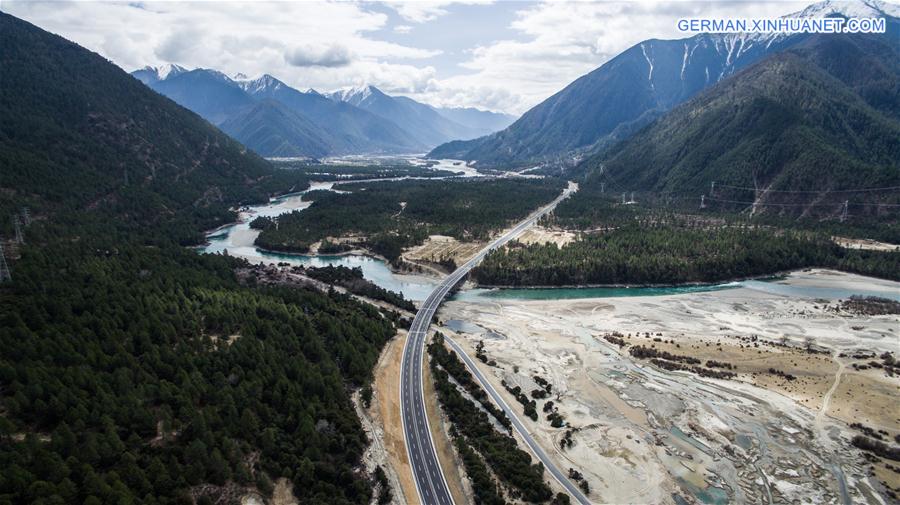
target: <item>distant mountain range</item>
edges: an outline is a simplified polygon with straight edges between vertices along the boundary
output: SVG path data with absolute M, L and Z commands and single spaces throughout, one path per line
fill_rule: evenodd
M 406 129 L 415 133 L 417 140 L 427 145 L 435 146 L 450 139 L 471 139 L 497 130 L 486 125 L 503 124 L 501 128 L 509 125 L 515 119 L 509 116 L 473 109 L 461 113 L 456 108 L 447 111 L 429 106 L 401 96 L 395 97 L 389 96 L 372 86 L 364 86 L 337 91 L 327 95 L 334 100 L 348 103 L 385 118 L 389 118 Z
M 628 137 L 696 94 L 770 55 L 800 45 L 812 35 L 756 34 L 701 34 L 690 38 L 677 40 L 648 40 L 633 46 L 595 70 L 580 78 L 526 113 L 508 128 L 484 137 L 468 141 L 454 141 L 437 147 L 428 156 L 439 158 L 455 158 L 478 162 L 480 166 L 519 165 L 544 161 L 570 163 L 592 153 L 598 152 Z M 875 0 L 852 2 L 821 2 L 792 15 L 798 17 L 822 17 L 830 15 L 885 17 L 888 21 L 888 33 L 882 38 L 898 41 L 900 7 Z
M 131 74 L 150 87 L 200 115 L 262 156 L 297 156 L 320 157 L 330 155 L 374 153 L 417 153 L 452 139 L 470 139 L 509 125 L 514 117 L 475 109 L 437 109 L 405 97 L 392 97 L 371 86 L 349 89 L 325 95 L 312 90 L 300 91 L 269 75 L 254 79 L 238 76 L 231 78 L 218 71 L 206 69 L 188 70 L 175 64 L 157 68 L 148 66 Z

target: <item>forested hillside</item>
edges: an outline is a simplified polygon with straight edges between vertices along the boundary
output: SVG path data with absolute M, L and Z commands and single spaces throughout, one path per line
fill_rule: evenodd
M 6 14 L 0 12 L 0 68 L 0 164 L 5 168 L 0 171 L 0 230 L 9 231 L 9 216 L 23 205 L 30 205 L 33 210 L 71 208 L 81 210 L 113 207 L 121 217 L 137 221 L 170 217 L 189 207 L 209 227 L 225 222 L 227 207 L 236 201 L 264 200 L 267 191 L 260 185 L 274 173 L 265 161 L 250 152 L 198 116 L 146 88 L 141 83 L 96 54 Z
M 367 441 L 349 399 L 353 389 L 367 382 L 383 343 L 395 333 L 393 318 L 343 296 L 302 289 L 256 287 L 252 278 L 241 284 L 233 271 L 244 263 L 224 256 L 202 256 L 181 246 L 200 238 L 202 229 L 233 219 L 232 206 L 265 198 L 271 192 L 306 188 L 305 175 L 275 170 L 197 116 L 147 88 L 96 54 L 5 14 L 0 14 L 0 112 L 0 189 L 3 217 L 29 204 L 35 220 L 24 228 L 24 243 L 6 251 L 13 277 L 0 288 L 0 503 L 234 503 L 251 490 L 270 496 L 275 480 L 286 477 L 303 503 L 368 503 L 373 487 L 359 462 Z M 10 236 L 7 224 L 0 232 L 4 241 Z
M 596 184 L 600 182 L 600 165 L 604 166 L 603 181 L 633 190 L 692 195 L 704 194 L 714 180 L 720 188 L 719 194 L 707 197 L 752 201 L 758 196 L 763 203 L 802 203 L 785 201 L 782 191 L 820 191 L 825 197 L 829 191 L 863 188 L 900 186 L 900 123 L 870 106 L 841 81 L 827 74 L 797 53 L 788 52 L 771 57 L 723 82 L 680 107 L 597 160 L 587 162 Z M 758 188 L 757 192 L 725 193 L 730 186 Z M 881 103 L 889 110 L 900 97 Z M 894 83 L 900 82 L 900 74 L 894 74 Z M 828 202 L 818 198 L 819 204 Z

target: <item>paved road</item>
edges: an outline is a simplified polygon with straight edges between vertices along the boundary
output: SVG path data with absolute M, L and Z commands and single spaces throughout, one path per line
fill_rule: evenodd
M 549 212 L 561 201 L 578 188 L 571 182 L 568 188 L 551 203 L 541 208 L 488 245 L 474 257 L 454 271 L 437 286 L 423 303 L 415 317 L 410 328 L 402 357 L 400 390 L 401 406 L 401 416 L 408 455 L 420 501 L 427 505 L 450 505 L 454 503 L 438 459 L 427 418 L 423 390 L 423 373 L 426 338 L 435 312 L 451 289 L 492 250 L 515 238 Z M 483 386 L 507 412 L 517 429 L 544 465 L 582 503 L 589 503 L 573 485 L 558 470 L 536 444 L 514 414 L 487 381 L 482 380 Z
M 501 407 L 510 419 L 514 427 L 551 475 L 581 504 L 587 505 L 591 503 L 583 494 L 578 487 L 569 480 L 566 474 L 561 471 L 531 436 L 527 429 L 519 419 L 517 414 L 509 406 L 483 375 L 476 365 L 460 346 L 450 338 L 445 338 L 445 342 L 449 343 L 451 347 L 464 361 L 466 365 L 488 393 L 493 398 L 495 403 Z

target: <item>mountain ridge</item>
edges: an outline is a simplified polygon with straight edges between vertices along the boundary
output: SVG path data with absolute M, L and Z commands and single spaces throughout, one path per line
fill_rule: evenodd
M 215 125 L 227 125 L 228 132 L 251 149 L 264 156 L 276 156 L 284 152 L 293 152 L 303 156 L 321 156 L 326 154 L 389 153 L 423 152 L 427 147 L 393 122 L 359 108 L 334 102 L 318 93 L 304 93 L 267 74 L 257 79 L 245 79 L 235 80 L 218 71 L 210 69 L 197 69 L 166 74 L 166 78 L 153 80 L 162 73 L 152 66 L 131 74 L 149 87 L 197 113 Z M 282 103 L 292 113 L 286 115 L 283 110 L 276 111 L 269 107 L 257 107 L 259 101 L 274 100 Z M 271 124 L 257 124 L 239 125 L 240 121 L 262 121 L 267 118 L 278 118 Z M 309 122 L 316 126 L 315 130 L 310 129 Z
M 0 170 L 1 211 L 10 211 L 9 206 L 26 205 L 45 210 L 63 206 L 85 210 L 113 208 L 125 219 L 158 220 L 186 208 L 207 209 L 211 225 L 229 217 L 228 208 L 251 194 L 257 200 L 266 199 L 266 192 L 253 190 L 257 183 L 275 172 L 268 163 L 194 113 L 152 91 L 101 56 L 0 11 L 0 42 L 4 48 L 0 58 L 0 115 L 0 164 L 9 169 Z
M 835 76 L 816 65 L 818 44 L 834 45 L 836 40 L 821 37 L 805 46 L 775 54 L 702 92 L 605 153 L 593 156 L 582 164 L 588 175 L 587 188 L 605 181 L 628 181 L 629 189 L 679 195 L 707 194 L 708 198 L 754 202 L 765 205 L 787 205 L 807 213 L 817 205 L 843 203 L 824 198 L 829 192 L 871 187 L 900 186 L 900 122 L 893 113 L 900 99 L 877 108 L 854 90 L 865 87 L 866 74 Z M 863 36 L 844 36 L 842 45 L 860 49 L 860 57 L 885 46 L 868 44 Z M 706 191 L 714 180 L 721 187 L 756 187 L 758 191 L 731 191 L 710 196 Z M 795 200 L 790 195 L 797 190 L 822 195 L 813 202 Z M 893 89 L 897 89 L 900 73 L 893 73 Z M 837 211 L 839 205 L 833 205 L 829 212 Z
M 635 44 L 531 109 L 505 130 L 466 142 L 457 141 L 439 146 L 429 153 L 429 157 L 461 159 L 478 162 L 481 166 L 520 165 L 537 161 L 567 163 L 576 162 L 586 154 L 599 151 L 626 138 L 676 105 L 690 98 L 698 92 L 771 54 L 802 43 L 810 35 L 739 34 L 699 34 L 688 38 L 672 40 L 651 39 Z M 895 34 L 900 28 L 895 6 L 870 0 L 851 4 L 888 16 L 888 34 Z M 810 16 L 850 9 L 847 5 L 822 2 L 788 16 Z
M 351 88 L 347 88 L 330 93 L 326 96 L 334 100 L 348 103 L 405 126 L 422 144 L 432 147 L 451 139 L 469 139 L 477 137 L 483 129 L 465 125 L 447 117 L 438 109 L 403 96 L 390 96 L 371 84 Z

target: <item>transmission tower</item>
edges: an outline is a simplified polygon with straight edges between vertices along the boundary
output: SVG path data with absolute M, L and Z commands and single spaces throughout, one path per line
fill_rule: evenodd
M 848 216 L 848 200 L 844 200 L 846 201 L 843 204 L 842 213 L 841 211 L 840 221 L 841 223 L 845 222 Z
M 701 195 L 700 208 L 701 209 L 702 209 L 706 208 L 705 199 L 705 195 Z
M 0 283 L 7 281 L 12 279 L 11 273 L 8 266 L 7 262 L 6 262 L 2 244 L 0 244 Z
M 634 192 L 631 192 L 631 197 L 629 203 L 633 204 L 636 203 L 634 199 Z
M 605 191 L 605 182 L 601 183 L 601 193 L 602 195 Z
M 18 244 L 23 244 L 24 240 L 21 228 L 21 224 L 19 218 L 19 217 L 16 213 L 13 217 L 13 222 L 15 233 L 15 242 Z
M 23 224 L 27 227 L 28 226 L 32 223 L 32 220 L 30 214 L 30 209 L 27 207 L 23 207 L 21 212 L 22 220 Z
M 622 195 L 622 204 L 626 204 L 626 193 L 623 192 Z
M 710 194 L 711 198 L 713 196 L 715 196 L 715 187 L 716 183 L 715 181 L 711 181 Z

